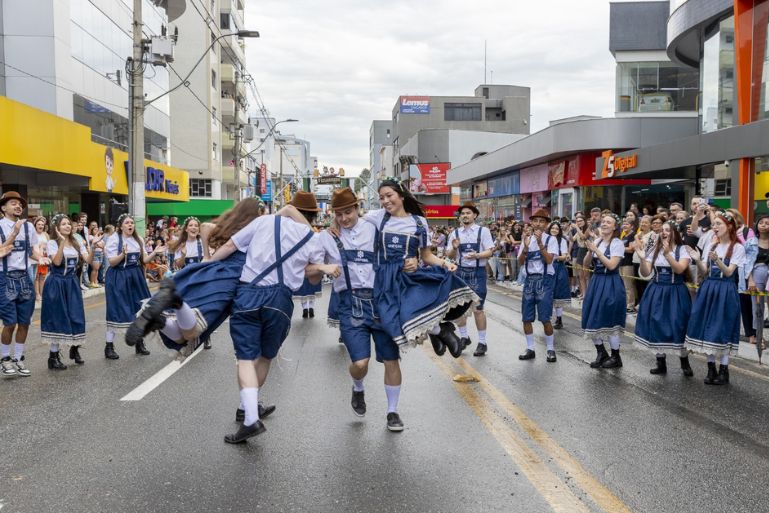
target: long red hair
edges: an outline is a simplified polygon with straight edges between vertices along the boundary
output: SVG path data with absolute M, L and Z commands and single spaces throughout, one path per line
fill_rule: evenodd
M 734 246 L 738 243 L 736 221 L 732 215 L 724 211 L 717 213 L 716 217 L 722 220 L 725 224 L 727 226 L 730 243 L 725 258 L 730 259 L 732 255 Z

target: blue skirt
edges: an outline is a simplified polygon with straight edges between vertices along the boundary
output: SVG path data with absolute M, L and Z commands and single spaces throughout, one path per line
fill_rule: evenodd
M 214 331 L 229 317 L 247 255 L 239 250 L 223 260 L 207 263 L 189 264 L 176 273 L 173 277 L 177 292 L 190 307 L 198 310 L 206 323 L 206 328 L 198 338 L 201 342 L 207 340 Z M 163 344 L 170 349 L 179 351 L 183 346 L 161 333 Z M 166 314 L 167 317 L 173 318 L 173 314 Z
M 694 302 L 688 324 L 685 342 L 686 347 L 695 352 L 718 356 L 729 355 L 736 355 L 738 351 L 741 314 L 739 297 L 736 284 L 732 278 L 722 279 L 709 278 L 704 281 L 699 289 Z
M 554 265 L 555 275 L 555 279 L 553 299 L 553 303 L 555 307 L 562 307 L 571 305 L 571 292 L 568 269 L 563 262 L 556 262 Z
M 72 272 L 66 276 L 54 271 L 50 273 L 45 281 L 42 293 L 41 324 L 41 337 L 44 344 L 56 343 L 66 345 L 83 345 L 85 341 L 85 318 L 82 292 L 76 274 Z
M 320 282 L 316 285 L 311 284 L 309 280 L 305 278 L 301 286 L 298 290 L 293 293 L 293 299 L 308 300 L 321 296 L 322 286 L 322 282 Z
M 689 292 L 685 284 L 660 283 L 652 281 L 646 289 L 638 308 L 638 314 L 635 329 L 635 341 L 656 353 L 663 353 L 669 350 L 679 350 L 683 348 L 692 306 Z
M 582 307 L 582 328 L 586 337 L 593 338 L 597 336 L 620 335 L 624 332 L 626 316 L 626 298 L 624 285 L 618 273 L 611 274 L 595 273 L 590 279 Z
M 106 324 L 108 328 L 122 330 L 127 329 L 133 321 L 143 302 L 151 296 L 145 279 L 143 269 L 137 265 L 126 267 L 119 265 L 108 269 L 105 279 L 106 313 Z
M 332 284 L 331 295 L 329 302 L 327 317 L 327 323 L 330 327 L 339 328 L 340 326 L 339 308 L 340 296 L 335 290 Z
M 402 272 L 402 260 L 383 264 L 377 267 L 374 289 L 374 296 L 382 326 L 396 344 L 401 345 L 408 342 L 419 343 L 426 337 L 427 332 L 444 320 L 456 320 L 465 315 L 473 302 L 478 302 L 480 298 L 460 278 L 442 268 L 434 267 L 421 267 L 413 273 Z

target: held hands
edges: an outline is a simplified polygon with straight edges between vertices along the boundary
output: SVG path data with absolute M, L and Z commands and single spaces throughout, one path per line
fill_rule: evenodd
M 325 274 L 333 278 L 337 278 L 341 274 L 340 266 L 335 264 L 325 264 L 320 266 L 320 270 Z
M 411 273 L 416 271 L 418 267 L 418 259 L 416 258 L 408 258 L 404 259 L 403 272 Z
M 453 273 L 454 272 L 457 270 L 457 265 L 447 260 L 444 261 L 444 266 L 448 271 Z

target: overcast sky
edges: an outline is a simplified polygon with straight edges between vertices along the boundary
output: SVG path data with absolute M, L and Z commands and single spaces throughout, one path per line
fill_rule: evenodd
M 246 7 L 246 28 L 260 30 L 261 39 L 247 40 L 247 65 L 273 118 L 298 118 L 300 123 L 282 125 L 283 133 L 293 133 L 310 141 L 312 154 L 318 156 L 320 165 L 343 167 L 354 175 L 368 165 L 369 128 L 373 119 L 389 119 L 398 95 L 472 95 L 475 87 L 484 81 L 484 40 L 488 41 L 487 68 L 490 83 L 527 86 L 531 88 L 532 133 L 547 126 L 549 120 L 583 114 L 610 116 L 614 113 L 614 61 L 608 49 L 609 2 L 605 0 L 474 0 L 391 0 L 384 2 L 341 0 L 249 0 Z

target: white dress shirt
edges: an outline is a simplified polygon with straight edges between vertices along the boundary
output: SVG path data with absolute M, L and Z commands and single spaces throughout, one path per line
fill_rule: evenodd
M 495 247 L 494 241 L 489 230 L 476 224 L 472 224 L 467 227 L 460 227 L 451 231 L 448 236 L 448 240 L 446 246 L 447 251 L 453 250 L 453 240 L 456 240 L 457 229 L 459 233 L 459 240 L 460 244 L 465 244 L 469 243 L 474 244 L 478 242 L 478 233 L 481 232 L 480 247 L 477 251 L 477 253 L 486 251 Z M 485 268 L 488 259 L 480 259 L 476 265 L 476 259 L 468 259 L 467 256 L 473 251 L 461 251 L 461 267 L 480 267 Z M 454 256 L 455 262 L 460 263 L 459 255 Z M 459 253 L 460 249 L 456 250 Z
M 365 251 L 375 253 L 376 235 L 377 231 L 373 224 L 359 219 L 356 225 L 349 229 L 341 228 L 339 237 L 345 249 Z M 373 288 L 375 279 L 375 273 L 373 263 L 360 263 L 348 259 L 348 267 L 352 289 Z M 326 255 L 326 261 L 341 266 L 342 262 L 337 244 L 329 232 L 324 231 L 318 236 Z M 344 272 L 334 280 L 334 290 L 340 292 L 347 289 Z
M 25 263 L 25 227 L 22 226 L 18 234 L 14 240 L 14 246 L 12 252 L 6 257 L 7 261 L 7 271 L 20 270 L 27 270 Z M 37 233 L 34 227 L 30 222 L 25 223 L 28 235 L 29 248 L 36 247 L 39 242 Z M 0 229 L 7 240 L 14 228 L 15 222 L 3 217 L 0 221 Z M 30 256 L 26 259 L 30 266 L 34 263 Z

